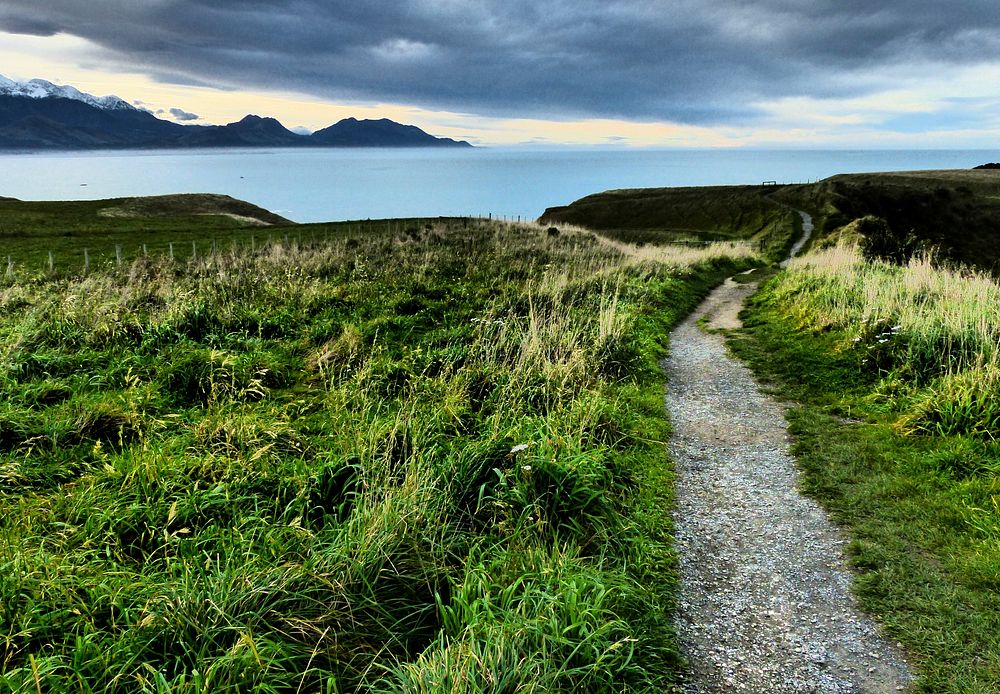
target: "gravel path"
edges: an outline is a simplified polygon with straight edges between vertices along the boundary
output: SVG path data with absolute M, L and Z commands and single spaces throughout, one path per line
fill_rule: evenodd
M 871 620 L 861 613 L 850 591 L 851 576 L 845 568 L 844 539 L 816 503 L 800 495 L 782 407 L 761 393 L 748 369 L 727 354 L 722 337 L 702 331 L 696 323 L 704 316 L 712 328 L 737 328 L 743 302 L 756 286 L 726 281 L 671 336 L 671 356 L 663 363 L 668 377 L 667 405 L 674 429 L 670 450 L 677 467 L 676 541 L 681 579 L 677 625 L 682 647 L 690 665 L 684 692 L 904 692 L 912 679 L 899 647 L 879 636 Z
M 812 236 L 814 228 L 811 216 L 805 212 L 800 210 L 796 210 L 802 220 L 802 236 L 795 242 L 790 250 L 789 257 L 780 263 L 780 267 L 784 268 L 788 266 L 790 259 L 798 255 Z

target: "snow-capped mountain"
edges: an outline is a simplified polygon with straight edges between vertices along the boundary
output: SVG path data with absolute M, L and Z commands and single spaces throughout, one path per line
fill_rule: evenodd
M 17 82 L 0 74 L 0 95 L 21 96 L 39 99 L 44 98 L 64 98 L 82 102 L 94 107 L 106 110 L 138 110 L 130 104 L 118 97 L 113 95 L 98 97 L 83 92 L 71 86 L 61 86 L 42 79 L 33 79 L 27 82 Z
M 70 86 L 60 86 L 39 78 L 20 83 L 0 75 L 0 150 L 134 148 L 274 147 L 387 147 L 470 146 L 467 142 L 435 137 L 414 126 L 402 125 L 386 119 L 358 121 L 350 117 L 310 135 L 289 131 L 275 119 L 251 115 L 228 125 L 184 125 L 160 119 L 147 110 L 134 107 L 116 96 L 95 97 Z

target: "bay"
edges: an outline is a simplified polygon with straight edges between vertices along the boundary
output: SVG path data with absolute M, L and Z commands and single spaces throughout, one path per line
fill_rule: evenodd
M 810 182 L 838 173 L 964 168 L 1000 159 L 997 150 L 756 150 L 734 149 L 676 150 L 608 148 L 497 148 L 465 149 L 285 149 L 0 153 L 0 195 L 28 200 L 76 200 L 194 192 L 221 193 L 252 202 L 298 222 L 417 216 L 486 216 L 535 219 L 549 206 L 566 204 L 586 195 L 614 188 L 754 184 L 765 181 Z

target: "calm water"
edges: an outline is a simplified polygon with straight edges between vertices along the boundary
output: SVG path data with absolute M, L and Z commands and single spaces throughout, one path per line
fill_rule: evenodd
M 764 181 L 807 182 L 838 173 L 968 167 L 1000 159 L 998 151 L 815 151 L 548 149 L 487 148 L 470 150 L 370 149 L 158 151 L 16 154 L 0 154 L 0 195 L 32 200 L 93 199 L 186 192 L 222 193 L 244 199 L 300 222 L 408 216 L 479 215 L 536 218 L 546 207 L 565 204 L 588 194 L 614 188 L 756 183 Z

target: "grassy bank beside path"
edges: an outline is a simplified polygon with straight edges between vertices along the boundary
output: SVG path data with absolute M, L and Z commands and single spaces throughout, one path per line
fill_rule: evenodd
M 312 691 L 665 691 L 676 681 L 677 656 L 670 619 L 673 574 L 669 535 L 670 471 L 663 446 L 668 433 L 658 363 L 668 331 L 716 282 L 756 261 L 738 244 L 694 249 L 640 248 L 583 231 L 460 220 L 430 221 L 370 233 L 223 248 L 191 260 L 153 254 L 83 274 L 18 271 L 0 285 L 0 690 L 97 692 Z
M 997 347 L 1000 288 L 986 275 L 937 267 L 919 257 L 906 266 L 862 262 L 853 250 L 839 247 L 804 257 L 763 287 L 746 313 L 745 329 L 731 339 L 731 346 L 784 397 L 794 402 L 788 415 L 806 492 L 821 501 L 850 536 L 849 554 L 858 573 L 856 589 L 861 601 L 912 654 L 920 676 L 919 692 L 991 692 L 1000 689 L 1000 448 L 995 436 L 1000 429 Z

